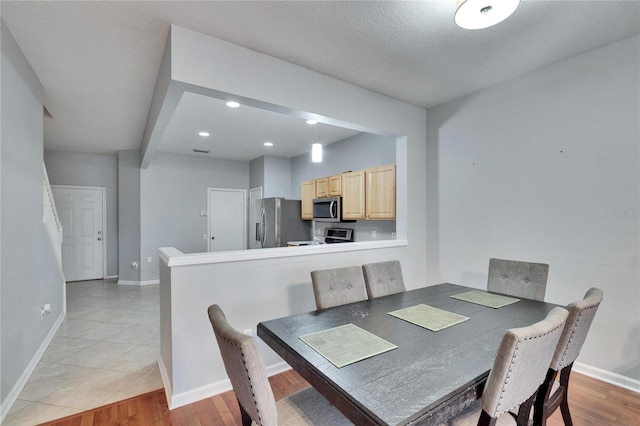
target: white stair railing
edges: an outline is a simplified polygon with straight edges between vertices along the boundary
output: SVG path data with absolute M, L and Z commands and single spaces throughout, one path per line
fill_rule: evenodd
M 58 216 L 46 168 L 43 162 L 44 178 L 43 203 L 43 221 L 53 247 L 60 267 L 62 267 L 61 247 L 63 238 L 62 225 Z

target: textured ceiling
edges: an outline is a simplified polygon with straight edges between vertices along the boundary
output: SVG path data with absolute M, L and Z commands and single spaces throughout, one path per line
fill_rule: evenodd
M 0 3 L 2 17 L 44 86 L 45 104 L 54 118 L 45 120 L 45 147 L 87 152 L 108 152 L 139 148 L 164 47 L 171 23 L 214 36 L 392 97 L 427 108 L 476 91 L 533 70 L 637 34 L 640 30 L 640 1 L 523 1 L 512 17 L 495 27 L 472 31 L 459 29 L 453 22 L 455 0 L 421 1 L 240 2 L 202 1 L 125 2 L 87 1 L 4 1 Z

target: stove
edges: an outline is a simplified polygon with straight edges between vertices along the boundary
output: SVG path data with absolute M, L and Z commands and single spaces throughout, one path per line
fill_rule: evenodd
M 340 243 L 353 242 L 353 229 L 337 228 L 326 228 L 324 232 L 324 242 L 327 244 Z

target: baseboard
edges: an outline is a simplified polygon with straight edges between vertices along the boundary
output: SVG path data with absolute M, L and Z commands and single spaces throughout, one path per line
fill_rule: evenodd
M 66 316 L 66 309 L 61 312 L 61 313 L 49 332 L 16 383 L 8 394 L 0 407 L 0 425 L 2 423 L 8 414 L 11 408 L 26 385 L 28 381 L 55 335 Z
M 281 362 L 267 366 L 266 368 L 267 372 L 267 375 L 270 377 L 281 373 L 287 371 L 291 369 L 290 365 L 283 361 L 281 361 Z
M 184 406 L 219 394 L 233 389 L 229 379 L 225 379 L 185 392 L 174 394 L 171 388 L 166 369 L 160 357 L 158 361 L 163 383 L 165 386 L 165 393 L 170 410 Z M 273 365 L 267 366 L 267 375 L 271 376 L 288 370 L 292 368 L 285 362 L 280 362 Z
M 159 284 L 159 279 L 154 279 L 156 280 L 137 281 L 119 280 L 118 280 L 117 284 L 120 285 L 128 285 L 143 286 L 148 285 Z
M 585 364 L 577 362 L 575 362 L 572 369 L 574 371 L 605 382 L 639 393 L 640 393 L 640 380 L 638 380 L 624 376 L 605 370 Z
M 157 360 L 158 365 L 165 393 L 166 399 L 168 403 L 169 409 L 172 409 L 171 403 L 173 396 L 172 387 L 172 383 L 163 360 L 159 353 Z
M 118 278 L 118 275 L 110 275 L 112 276 L 108 276 L 104 277 L 104 280 L 114 280 Z

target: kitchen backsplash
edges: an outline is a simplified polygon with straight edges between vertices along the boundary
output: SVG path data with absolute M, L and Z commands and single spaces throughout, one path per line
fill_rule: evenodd
M 316 237 L 321 238 L 323 237 L 325 228 L 346 228 L 354 230 L 354 241 L 364 241 L 387 240 L 395 239 L 396 225 L 396 220 L 376 220 L 374 221 L 363 221 L 336 223 L 316 222 L 315 226 L 316 232 Z

